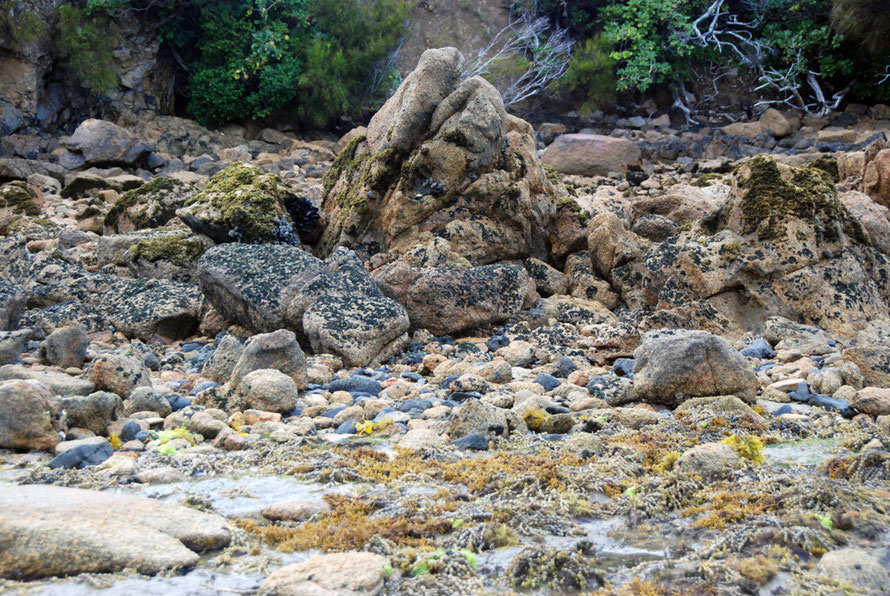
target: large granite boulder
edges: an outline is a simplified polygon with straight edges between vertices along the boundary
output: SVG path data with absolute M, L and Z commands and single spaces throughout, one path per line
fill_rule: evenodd
M 648 402 L 661 403 L 674 406 L 689 398 L 711 396 L 735 395 L 746 402 L 753 403 L 759 386 L 756 376 L 744 357 L 723 338 L 704 331 L 672 330 L 660 330 L 647 333 L 643 336 L 641 346 L 634 351 L 633 387 L 635 397 Z
M 549 251 L 548 225 L 555 208 L 555 190 L 537 157 L 534 132 L 529 124 L 506 113 L 499 92 L 478 76 L 461 82 L 458 78 L 463 57 L 453 47 L 427 51 L 397 92 L 371 120 L 365 137 L 357 136 L 341 151 L 324 180 L 324 216 L 327 224 L 320 241 L 322 252 L 329 253 L 337 246 L 353 247 L 362 255 L 383 251 L 402 253 L 437 236 L 450 240 L 456 254 L 477 265 L 505 259 L 532 256 L 545 259 Z
M 150 149 L 139 137 L 127 130 L 113 123 L 96 119 L 89 119 L 82 122 L 75 130 L 66 144 L 68 149 L 81 154 L 85 160 L 85 166 L 119 165 L 130 166 L 138 165 L 141 160 L 148 155 Z
M 626 139 L 593 134 L 565 134 L 559 136 L 547 147 L 542 158 L 543 163 L 552 167 L 560 173 L 585 176 L 607 175 L 611 173 L 624 173 L 628 166 L 638 164 L 640 160 L 640 150 L 637 144 Z
M 190 567 L 198 562 L 200 553 L 225 547 L 231 541 L 231 531 L 223 518 L 181 505 L 137 496 L 44 485 L 0 486 L 0 577 L 22 580 L 87 573 L 110 573 L 131 569 L 143 574 L 154 574 L 167 569 Z M 114 540 L 116 535 L 127 539 Z

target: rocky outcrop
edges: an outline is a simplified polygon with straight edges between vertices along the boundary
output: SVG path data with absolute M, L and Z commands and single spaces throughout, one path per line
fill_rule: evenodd
M 533 131 L 527 123 L 506 113 L 498 90 L 479 77 L 460 82 L 461 54 L 453 48 L 426 51 L 414 71 L 407 77 L 397 92 L 372 119 L 365 138 L 355 137 L 338 156 L 325 179 L 324 216 L 327 224 L 321 239 L 321 249 L 327 254 L 337 246 L 349 246 L 364 254 L 387 251 L 400 254 L 437 236 L 450 240 L 454 253 L 474 264 L 485 264 L 504 259 L 531 256 L 546 258 L 549 252 L 548 229 L 556 194 L 537 157 Z
M 647 245 L 614 214 L 606 212 L 592 218 L 588 240 L 591 260 L 597 272 L 608 280 L 629 306 L 646 306 L 666 310 L 700 304 L 715 309 L 741 330 L 761 325 L 767 316 L 776 314 L 813 324 L 843 334 L 852 334 L 873 320 L 887 316 L 888 277 L 887 260 L 872 247 L 868 232 L 839 199 L 833 183 L 821 169 L 784 165 L 767 156 L 757 156 L 736 169 L 731 194 L 717 189 L 704 196 L 672 190 L 659 199 L 644 199 L 633 206 L 636 212 L 661 212 L 685 219 L 692 227 L 662 241 Z M 868 225 L 877 231 L 881 222 L 877 218 Z

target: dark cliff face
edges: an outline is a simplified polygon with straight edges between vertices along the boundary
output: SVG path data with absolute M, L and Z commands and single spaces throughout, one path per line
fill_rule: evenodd
M 117 85 L 106 93 L 95 93 L 73 80 L 55 41 L 59 38 L 57 8 L 64 3 L 59 0 L 38 0 L 16 9 L 15 15 L 0 21 L 0 136 L 37 130 L 48 132 L 70 132 L 79 122 L 89 117 L 111 117 L 122 112 L 138 112 L 146 110 L 167 114 L 173 113 L 173 67 L 162 56 L 160 41 L 133 17 L 125 17 L 112 23 L 113 35 L 118 41 L 112 52 Z

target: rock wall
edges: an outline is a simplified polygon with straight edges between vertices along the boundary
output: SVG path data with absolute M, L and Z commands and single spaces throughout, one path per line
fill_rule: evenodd
M 36 127 L 44 131 L 69 130 L 86 117 L 99 116 L 115 119 L 113 115 L 122 111 L 146 111 L 171 113 L 173 108 L 174 69 L 159 56 L 160 44 L 155 35 L 144 30 L 135 17 L 124 17 L 115 23 L 120 42 L 113 52 L 119 86 L 106 94 L 97 95 L 69 81 L 63 60 L 55 51 L 53 41 L 58 34 L 56 12 L 58 6 L 65 3 L 58 0 L 43 0 L 27 4 L 36 13 L 35 18 L 41 25 L 32 36 L 24 36 L 6 21 L 0 27 L 0 134 L 7 135 Z

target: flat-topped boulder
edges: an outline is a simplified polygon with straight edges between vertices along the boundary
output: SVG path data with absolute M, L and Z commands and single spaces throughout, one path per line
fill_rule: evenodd
M 199 553 L 225 547 L 231 541 L 231 531 L 223 518 L 179 505 L 136 496 L 53 486 L 33 485 L 18 486 L 0 485 L 0 577 L 15 579 L 32 579 L 88 573 L 116 572 L 127 568 L 149 575 L 168 569 L 189 567 L 199 562 Z

